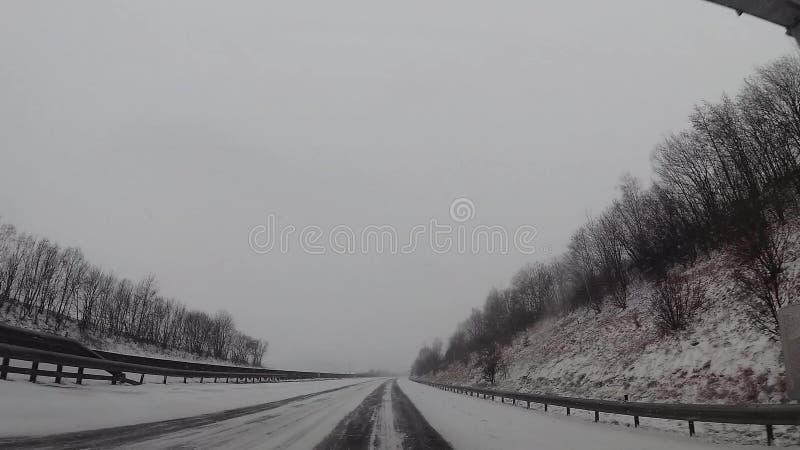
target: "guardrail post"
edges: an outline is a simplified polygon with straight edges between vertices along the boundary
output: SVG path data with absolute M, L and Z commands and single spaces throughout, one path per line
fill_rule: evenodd
M 217 383 L 217 377 L 214 378 L 214 383 Z
M 594 422 L 599 422 L 599 411 L 594 411 Z
M 145 374 L 143 372 L 140 377 L 139 383 L 140 385 L 143 384 Z
M 9 365 L 9 359 L 8 357 L 4 357 L 2 361 L 2 365 L 0 369 L 0 379 L 5 380 L 7 379 L 7 369 Z
M 63 365 L 59 364 L 58 363 L 56 370 L 55 383 L 57 384 L 61 384 L 61 373 L 63 369 Z
M 544 406 L 544 411 L 547 412 L 548 410 L 548 404 L 545 403 Z
M 639 416 L 634 416 L 634 424 L 635 428 L 638 428 L 639 426 Z
M 566 415 L 569 416 L 570 414 L 570 407 L 566 407 Z
M 692 420 L 688 421 L 690 438 L 691 436 L 692 438 L 695 434 L 695 426 L 694 421 L 690 421 Z
M 204 377 L 201 376 L 200 378 L 200 382 L 201 384 L 204 383 Z
M 188 383 L 187 382 L 187 377 L 184 377 L 183 380 L 184 384 Z
M 767 444 L 768 446 L 772 446 L 774 440 L 773 431 L 773 427 L 771 424 L 767 424 L 766 427 L 767 440 Z
M 31 372 L 29 380 L 31 382 L 36 382 L 37 377 L 38 365 L 38 361 L 32 361 L 31 368 Z
M 163 377 L 163 384 L 167 384 L 167 377 L 165 374 Z
M 77 372 L 76 379 L 76 384 L 80 385 L 82 384 L 84 369 L 83 367 L 79 367 Z
M 527 401 L 527 409 L 530 409 L 530 401 Z

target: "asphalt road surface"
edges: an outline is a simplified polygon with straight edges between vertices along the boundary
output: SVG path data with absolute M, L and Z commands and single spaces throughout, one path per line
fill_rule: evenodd
M 22 437 L 0 438 L 0 447 L 12 449 L 79 449 L 110 448 L 167 449 L 395 449 L 447 449 L 452 448 L 426 421 L 393 379 L 382 379 L 355 383 L 351 385 L 262 404 L 185 418 L 118 427 L 37 437 Z

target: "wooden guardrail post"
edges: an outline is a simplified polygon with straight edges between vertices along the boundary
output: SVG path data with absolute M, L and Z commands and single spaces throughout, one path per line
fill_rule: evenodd
M 167 384 L 167 377 L 165 374 L 163 377 L 163 384 Z
M 140 385 L 143 384 L 144 380 L 144 378 L 145 374 L 143 372 L 140 377 L 139 383 Z
M 63 365 L 59 364 L 58 364 L 56 369 L 55 382 L 56 384 L 60 384 L 61 382 L 61 373 L 63 370 Z
M 76 376 L 76 384 L 81 385 L 82 383 L 84 371 L 84 368 L 82 367 L 78 367 L 78 370 Z
M 31 371 L 29 381 L 32 382 L 36 382 L 37 378 L 38 368 L 39 361 L 32 361 L 31 366 Z
M 599 422 L 599 411 L 595 410 L 594 413 L 594 422 Z
M 9 358 L 7 357 L 3 357 L 2 361 L 2 365 L 0 367 L 0 379 L 5 380 L 7 379 L 7 369 L 9 365 Z
M 688 420 L 689 431 L 690 437 L 693 437 L 695 434 L 695 426 L 694 421 L 690 420 L 689 422 Z
M 570 407 L 566 407 L 566 415 L 569 416 L 570 416 Z
M 773 431 L 773 427 L 771 424 L 767 424 L 766 426 L 767 444 L 768 446 L 772 446 L 774 440 Z

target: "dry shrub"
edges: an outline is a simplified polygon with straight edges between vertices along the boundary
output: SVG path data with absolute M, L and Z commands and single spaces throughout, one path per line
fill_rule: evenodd
M 697 284 L 690 281 L 687 277 L 679 275 L 669 275 L 658 283 L 650 299 L 650 307 L 653 314 L 656 327 L 663 332 L 673 332 L 685 329 L 698 312 L 704 302 L 704 295 Z

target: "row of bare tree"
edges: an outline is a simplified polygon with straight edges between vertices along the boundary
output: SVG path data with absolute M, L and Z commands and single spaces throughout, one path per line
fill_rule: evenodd
M 230 314 L 222 310 L 212 316 L 203 311 L 189 310 L 185 305 L 161 295 L 154 276 L 148 276 L 137 283 L 117 276 L 89 263 L 78 248 L 63 248 L 48 240 L 17 232 L 13 225 L 3 223 L 0 227 L 0 313 L 38 324 L 42 321 L 59 331 L 69 323 L 76 323 L 80 331 L 98 335 L 119 336 L 169 349 L 183 350 L 200 356 L 209 356 L 242 364 L 260 365 L 267 348 L 267 342 L 246 335 L 238 331 Z
M 415 375 L 436 369 L 434 353 L 438 351 L 440 364 L 465 359 L 471 354 L 493 354 L 493 349 L 510 341 L 515 334 L 544 317 L 587 306 L 599 311 L 606 301 L 619 308 L 626 308 L 632 275 L 641 276 L 658 284 L 652 302 L 656 324 L 664 330 L 684 328 L 702 300 L 692 282 L 668 273 L 676 264 L 691 264 L 699 256 L 724 247 L 736 261 L 735 277 L 744 303 L 751 308 L 753 322 L 767 333 L 778 333 L 777 311 L 788 302 L 786 263 L 792 256 L 785 221 L 798 216 L 800 185 L 800 56 L 786 56 L 756 71 L 734 99 L 724 95 L 718 102 L 697 105 L 688 128 L 665 139 L 651 155 L 656 180 L 646 189 L 632 176 L 622 176 L 618 197 L 601 214 L 591 218 L 573 234 L 565 254 L 551 262 L 527 266 L 514 276 L 510 288 L 491 291 L 482 309 L 475 309 L 453 334 L 443 354 L 440 347 L 425 345 L 413 367 Z

